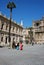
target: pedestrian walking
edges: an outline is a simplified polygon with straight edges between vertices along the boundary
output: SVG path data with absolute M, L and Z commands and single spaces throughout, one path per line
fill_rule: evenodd
M 13 39 L 12 47 L 14 50 L 15 46 L 15 41 Z
M 15 45 L 15 49 L 17 49 L 17 42 Z
M 17 50 L 19 50 L 19 43 L 17 43 Z
M 20 50 L 23 50 L 23 45 L 21 41 L 20 46 Z

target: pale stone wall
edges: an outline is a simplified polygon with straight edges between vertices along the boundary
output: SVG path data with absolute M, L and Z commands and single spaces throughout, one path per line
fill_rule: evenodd
M 0 15 L 0 32 L 1 30 L 0 34 L 0 44 L 5 45 L 9 45 L 9 33 L 8 35 L 9 31 L 9 21 L 11 20 L 9 20 L 3 16 Z M 22 38 L 23 37 L 22 33 L 23 29 L 23 27 L 14 22 L 10 22 L 12 23 L 11 26 L 11 34 L 10 32 L 11 36 L 11 45 L 13 41 L 14 38 L 15 42 L 19 42 L 20 40 L 20 36 Z M 3 41 L 1 41 L 1 37 L 3 37 Z M 3 23 L 3 28 L 1 29 L 2 25 Z M 7 42 L 7 43 L 6 44 L 6 42 Z
M 39 43 L 44 43 L 44 20 L 41 20 L 33 22 L 33 37 L 34 37 L 36 42 Z M 39 25 L 37 26 L 34 24 L 39 23 Z

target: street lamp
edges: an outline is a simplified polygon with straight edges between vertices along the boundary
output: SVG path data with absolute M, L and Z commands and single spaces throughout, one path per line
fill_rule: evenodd
M 9 28 L 9 45 L 11 45 L 10 41 L 11 42 L 10 34 L 11 30 L 11 25 L 12 13 L 12 9 L 17 7 L 16 6 L 14 3 L 15 2 L 10 2 L 7 4 L 7 8 L 10 9 L 10 17 Z

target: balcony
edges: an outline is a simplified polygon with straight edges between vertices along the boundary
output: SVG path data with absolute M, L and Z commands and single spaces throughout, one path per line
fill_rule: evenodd
M 38 33 L 40 32 L 43 33 L 44 32 L 44 28 L 42 29 L 36 29 L 35 32 L 39 32 Z

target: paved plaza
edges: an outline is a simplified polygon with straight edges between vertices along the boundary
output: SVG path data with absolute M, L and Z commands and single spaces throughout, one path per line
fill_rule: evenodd
M 44 45 L 43 44 L 41 45 L 33 45 L 35 46 L 29 45 L 24 45 L 24 47 L 22 51 L 14 49 L 8 49 L 8 47 L 6 47 L 0 48 L 0 65 L 44 65 Z

